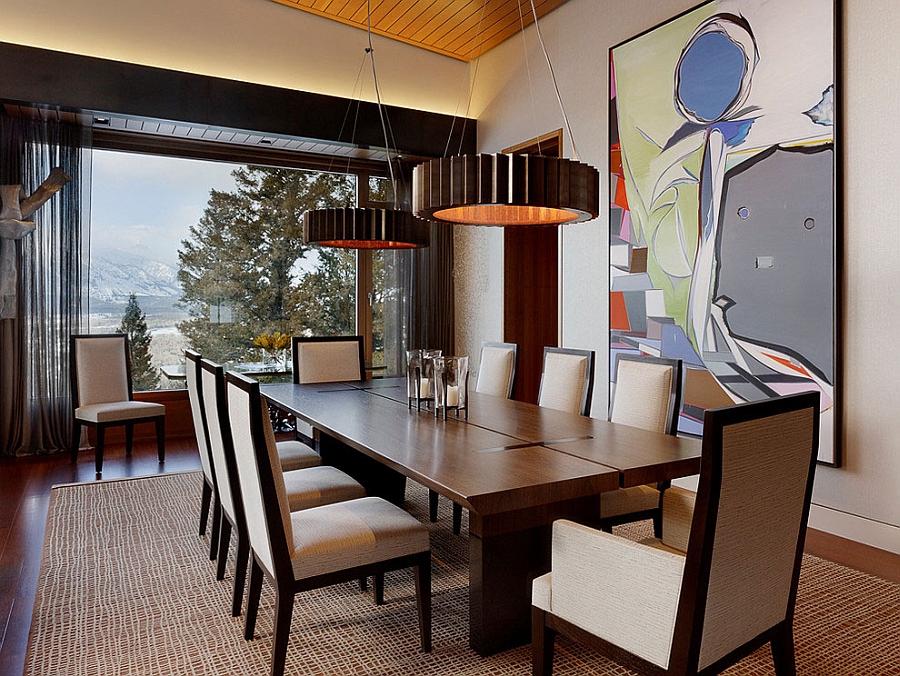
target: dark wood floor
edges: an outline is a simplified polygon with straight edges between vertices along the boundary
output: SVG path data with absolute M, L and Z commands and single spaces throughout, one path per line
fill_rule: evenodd
M 8 676 L 22 675 L 38 574 L 51 486 L 61 484 L 95 480 L 93 454 L 83 451 L 78 463 L 72 464 L 67 453 L 30 458 L 0 458 L 0 674 Z M 109 479 L 199 469 L 200 463 L 195 442 L 191 439 L 176 439 L 167 441 L 166 462 L 161 465 L 157 462 L 155 442 L 135 442 L 135 452 L 128 459 L 122 447 L 111 446 L 105 455 L 103 479 Z M 817 531 L 809 531 L 806 552 L 900 583 L 900 556 Z

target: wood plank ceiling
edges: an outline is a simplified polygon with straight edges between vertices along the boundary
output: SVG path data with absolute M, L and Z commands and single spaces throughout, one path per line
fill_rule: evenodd
M 533 22 L 530 0 L 369 0 L 371 9 L 371 26 L 374 33 L 467 62 L 512 36 Z M 271 0 L 285 5 L 359 28 L 367 29 L 368 0 Z M 540 18 L 562 4 L 567 0 L 534 0 L 535 8 Z

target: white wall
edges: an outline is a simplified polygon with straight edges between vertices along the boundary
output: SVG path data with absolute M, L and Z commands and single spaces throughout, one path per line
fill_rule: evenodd
M 844 371 L 844 467 L 837 469 L 821 466 L 817 471 L 811 526 L 900 553 L 900 441 L 895 423 L 900 406 L 900 363 L 891 347 L 900 333 L 900 310 L 897 305 L 894 280 L 900 277 L 900 194 L 898 190 L 897 143 L 888 126 L 900 104 L 900 75 L 895 63 L 900 56 L 897 36 L 900 26 L 895 0 L 846 0 L 843 15 L 844 168 L 845 172 L 844 219 L 843 367 Z M 698 4 L 695 0 L 571 0 L 540 21 L 582 159 L 608 175 L 605 147 L 607 135 L 608 48 Z M 474 83 L 473 112 L 479 120 L 479 152 L 493 152 L 563 125 L 534 34 L 529 28 L 527 42 L 532 84 L 523 63 L 522 38 L 508 40 L 481 58 Z M 562 228 L 562 341 L 565 346 L 594 348 L 600 356 L 607 354 L 607 259 L 608 219 L 605 211 L 594 222 Z M 458 255 L 466 260 L 468 248 L 490 242 L 480 255 L 490 257 L 485 274 L 492 279 L 502 274 L 502 245 L 490 234 L 457 234 Z M 497 334 L 496 317 L 502 316 L 502 298 L 477 298 L 482 325 L 466 325 L 466 349 L 473 354 L 474 341 Z M 595 389 L 593 416 L 605 417 L 608 394 L 602 385 Z M 608 366 L 601 358 L 596 375 L 598 384 L 606 381 Z M 608 202 L 608 182 L 603 179 L 601 207 Z M 459 297 L 458 305 L 467 305 L 471 298 Z
M 359 99 L 354 89 L 367 44 L 365 31 L 331 21 L 267 0 L 153 0 L 144 3 L 131 0 L 81 0 L 75 4 L 58 0 L 3 0 L 0 16 L 0 41 L 243 81 Z M 469 72 L 465 63 L 373 35 L 379 82 L 384 103 L 454 115 L 460 98 L 458 92 Z M 364 81 L 370 85 L 362 98 L 374 101 L 369 70 Z

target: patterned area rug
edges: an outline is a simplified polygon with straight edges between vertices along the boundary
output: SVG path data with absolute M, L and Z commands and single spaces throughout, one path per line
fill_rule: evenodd
M 266 582 L 254 641 L 242 639 L 243 619 L 229 616 L 234 552 L 230 554 L 226 581 L 214 581 L 214 563 L 208 560 L 208 539 L 196 536 L 201 482 L 199 472 L 57 487 L 51 502 L 25 673 L 43 675 L 136 674 L 267 674 L 271 652 L 273 592 Z M 530 647 L 526 646 L 483 659 L 469 649 L 467 637 L 467 539 L 463 536 L 451 535 L 449 502 L 441 499 L 439 523 L 430 525 L 433 554 L 433 653 L 419 653 L 412 573 L 405 570 L 387 577 L 385 606 L 377 607 L 355 582 L 299 595 L 296 599 L 286 674 L 471 675 L 504 676 L 530 674 Z M 900 675 L 900 586 L 807 555 L 803 566 L 795 625 L 798 673 L 813 676 Z M 626 675 L 632 673 L 562 638 L 556 650 L 555 674 Z M 725 673 L 743 676 L 773 674 L 769 648 L 763 648 Z M 427 491 L 410 481 L 405 508 L 427 524 Z M 623 534 L 636 535 L 643 526 L 632 527 Z

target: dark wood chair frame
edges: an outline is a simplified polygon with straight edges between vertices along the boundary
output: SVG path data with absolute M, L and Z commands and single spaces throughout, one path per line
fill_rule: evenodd
M 196 351 L 188 349 L 184 351 L 186 373 L 190 370 L 194 373 L 202 428 L 205 441 L 205 448 L 198 448 L 201 453 L 206 452 L 212 480 L 204 473 L 201 497 L 201 507 L 199 529 L 199 536 L 204 537 L 210 512 L 212 510 L 212 523 L 210 533 L 210 547 L 209 556 L 210 560 L 215 560 L 217 555 L 222 511 L 220 506 L 216 475 L 211 452 L 207 416 L 203 395 L 201 360 L 201 355 Z
M 536 607 L 532 606 L 532 676 L 551 676 L 555 636 L 560 633 L 594 649 L 635 672 L 649 676 L 712 676 L 720 673 L 767 643 L 771 643 L 775 671 L 778 676 L 794 676 L 796 672 L 793 633 L 793 619 L 816 465 L 819 434 L 819 392 L 808 392 L 705 411 L 700 477 L 684 570 L 668 669 L 663 669 L 566 621 Z M 756 419 L 811 408 L 814 426 L 805 494 L 785 618 L 704 669 L 698 669 L 718 509 L 722 483 L 723 433 L 728 426 Z
M 671 435 L 676 435 L 681 404 L 683 384 L 682 360 L 669 358 L 627 354 L 622 353 L 617 355 L 615 370 L 617 380 L 619 365 L 622 361 L 629 361 L 659 364 L 671 367 L 673 374 L 670 391 L 665 433 Z M 656 508 L 637 512 L 633 512 L 607 518 L 600 517 L 599 525 L 605 532 L 611 532 L 614 526 L 652 518 L 655 537 L 662 538 L 662 512 L 661 508 L 663 492 L 672 484 L 667 481 L 656 484 L 660 494 L 660 499 Z M 609 412 L 611 418 L 615 397 L 615 393 L 610 401 Z
M 125 426 L 125 435 L 126 455 L 130 456 L 132 452 L 134 424 L 155 422 L 157 442 L 158 459 L 161 464 L 165 461 L 165 413 L 155 416 L 121 420 L 104 423 L 95 423 L 75 418 L 71 448 L 71 461 L 77 463 L 82 426 L 94 428 L 96 434 L 95 457 L 95 468 L 97 475 L 102 473 L 105 433 L 108 427 Z M 73 411 L 80 406 L 77 374 L 76 341 L 95 338 L 122 338 L 125 354 L 128 391 L 128 401 L 133 400 L 132 370 L 130 347 L 127 334 L 115 333 L 111 334 L 74 334 L 70 336 L 70 376 Z
M 594 379 L 594 373 L 595 351 L 569 348 L 551 347 L 545 346 L 543 352 L 543 361 L 541 381 L 538 394 L 538 401 L 540 401 L 540 395 L 543 388 L 544 380 L 544 370 L 546 366 L 547 357 L 549 353 L 566 354 L 587 357 L 588 361 L 587 366 L 587 371 L 583 391 L 580 412 L 581 415 L 588 416 L 590 412 Z
M 294 597 L 297 593 L 366 577 L 372 575 L 383 578 L 385 572 L 413 567 L 414 571 L 421 648 L 423 652 L 431 652 L 431 554 L 427 551 L 419 554 L 400 557 L 295 581 L 275 486 L 274 476 L 266 447 L 261 410 L 261 397 L 258 383 L 238 373 L 228 372 L 226 376 L 227 383 L 241 388 L 249 394 L 251 409 L 251 431 L 254 441 L 254 454 L 264 502 L 265 517 L 271 545 L 274 571 L 266 571 L 252 551 L 245 631 L 245 640 L 253 639 L 260 598 L 263 577 L 268 577 L 276 592 L 273 653 L 271 675 L 276 676 L 283 674 L 290 629 Z
M 482 354 L 485 347 L 497 347 L 511 349 L 513 353 L 513 366 L 507 394 L 508 399 L 512 397 L 514 387 L 517 363 L 517 357 L 518 347 L 517 343 L 498 342 L 490 341 L 482 341 Z M 453 502 L 452 509 L 452 525 L 453 533 L 459 535 L 461 532 L 462 506 Z M 436 491 L 429 489 L 429 517 L 431 522 L 436 522 L 437 518 L 439 495 Z

